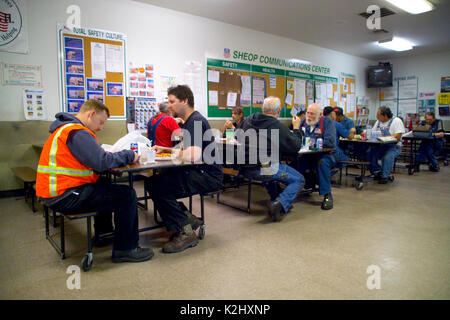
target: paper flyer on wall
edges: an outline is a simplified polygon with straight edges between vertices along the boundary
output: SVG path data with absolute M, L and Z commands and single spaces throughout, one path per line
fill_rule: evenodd
M 326 84 L 327 90 L 326 89 L 327 95 L 327 97 L 328 99 L 332 99 L 333 97 L 333 85 L 332 83 L 328 83 Z
M 46 120 L 46 111 L 44 97 L 45 97 L 44 90 L 37 90 L 23 89 L 23 101 L 25 120 Z
M 246 94 L 250 95 L 251 93 L 251 85 L 250 76 L 246 76 L 242 75 L 241 77 L 242 89 L 242 94 Z
M 412 79 L 404 80 L 399 80 L 398 87 L 398 92 L 399 99 L 416 99 L 417 97 L 417 78 Z
M 314 98 L 314 90 L 313 81 L 311 80 L 307 80 L 306 83 L 306 95 L 309 101 L 312 101 Z
M 247 107 L 251 105 L 251 94 L 249 93 L 241 93 L 240 98 L 240 105 L 243 107 Z
M 172 87 L 172 86 L 176 86 L 177 82 L 177 77 L 173 76 L 161 75 L 160 78 L 160 86 L 161 100 L 165 100 L 167 97 L 167 95 L 168 89 Z
M 210 90 L 209 93 L 209 105 L 212 106 L 217 106 L 218 104 L 218 91 L 212 90 Z
M 301 79 L 295 79 L 294 82 L 294 104 L 301 105 L 305 105 L 306 103 L 306 81 Z
M 220 79 L 220 72 L 215 70 L 208 70 L 208 82 L 219 83 Z
M 227 97 L 227 107 L 234 107 L 236 106 L 237 94 L 236 92 L 228 92 Z
M 119 73 L 123 73 L 124 68 L 123 65 L 123 53 L 122 46 L 107 44 L 106 43 L 105 49 L 105 53 L 106 71 L 109 72 Z
M 92 77 L 95 78 L 105 79 L 106 77 L 105 58 L 105 45 L 104 43 L 92 42 L 91 45 L 91 63 Z
M 253 104 L 262 104 L 266 96 L 266 79 L 261 77 L 253 77 Z
M 285 100 L 286 105 L 290 105 L 288 106 L 292 105 L 293 96 L 292 93 L 287 93 Z
M 145 66 L 134 66 L 130 62 L 128 79 L 129 83 L 129 97 L 154 97 L 155 90 L 154 89 L 155 86 L 153 77 L 154 73 L 153 65 L 149 64 L 145 64 Z M 167 91 L 164 95 L 167 96 Z
M 405 121 L 407 113 L 417 113 L 417 103 L 415 99 L 410 99 L 406 100 L 399 100 L 398 105 L 398 116 L 403 118 Z
M 275 89 L 276 87 L 277 81 L 275 80 L 277 80 L 276 76 L 270 76 L 270 87 L 271 89 Z
M 44 86 L 43 85 L 42 78 L 42 66 L 32 65 L 13 64 L 5 63 L 1 63 L 2 67 L 2 84 L 5 85 L 40 87 Z

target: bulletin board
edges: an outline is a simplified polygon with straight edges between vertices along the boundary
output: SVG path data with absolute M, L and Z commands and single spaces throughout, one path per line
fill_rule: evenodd
M 294 105 L 300 111 L 301 110 L 315 101 L 315 82 L 331 85 L 332 91 L 332 97 L 320 102 L 324 105 L 337 106 L 339 99 L 339 92 L 338 79 L 336 78 L 263 66 L 240 63 L 232 61 L 207 58 L 207 88 L 208 96 L 207 117 L 213 119 L 225 119 L 231 117 L 232 106 L 227 105 L 227 98 L 230 93 L 237 93 L 236 100 L 236 106 L 243 107 L 245 116 L 255 113 L 262 113 L 262 104 L 264 99 L 269 96 L 275 96 L 279 98 L 281 102 L 281 109 L 280 118 L 292 118 L 291 112 Z M 302 92 L 295 100 L 295 94 L 301 87 L 295 88 L 295 80 L 305 80 L 304 104 L 299 102 L 303 102 Z M 245 99 L 241 98 L 245 95 Z
M 332 107 L 339 106 L 339 89 L 338 82 L 337 78 L 314 75 L 315 102 L 319 103 L 323 107 L 330 106 Z M 324 90 L 326 90 L 322 97 L 318 93 L 316 84 L 324 84 Z M 328 96 L 328 87 L 331 86 L 331 91 Z
M 340 89 L 340 107 L 344 110 L 344 114 L 348 117 L 352 119 L 354 118 L 356 111 L 356 97 L 355 93 L 356 83 L 355 76 L 351 74 L 341 73 L 340 78 L 339 91 Z
M 260 98 L 256 99 L 255 94 L 255 80 L 261 81 L 264 80 L 265 84 L 265 94 L 264 98 L 271 96 L 277 97 L 281 100 L 282 113 L 284 113 L 285 96 L 286 86 L 285 74 L 285 70 L 278 69 L 265 67 L 256 66 L 252 66 L 252 113 L 258 112 L 262 113 L 262 102 Z M 283 117 L 283 114 L 280 115 Z
M 314 102 L 314 86 L 313 75 L 309 74 L 289 71 L 287 71 L 286 76 L 286 97 L 290 97 L 285 99 L 285 103 L 286 107 L 282 116 L 287 118 L 291 116 L 291 111 L 294 106 L 299 110 L 305 110 L 308 105 Z M 305 91 L 304 93 L 305 97 L 305 101 L 304 105 L 295 103 L 296 99 L 295 94 L 295 79 L 305 80 Z M 308 91 L 308 81 L 310 87 Z
M 250 77 L 250 67 L 244 64 L 234 63 L 226 63 L 226 61 L 210 59 L 208 65 L 208 76 L 208 117 L 231 117 L 231 111 L 234 107 L 228 105 L 227 102 L 229 93 L 236 93 L 235 106 L 242 106 L 244 111 L 245 117 L 251 113 L 251 101 L 241 101 L 242 87 L 242 82 L 241 77 L 244 76 Z M 218 79 L 216 76 L 218 71 Z M 213 97 L 213 95 L 217 95 L 217 97 Z
M 127 91 L 125 77 L 126 79 L 125 35 L 118 33 L 94 29 L 75 28 L 71 30 L 60 26 L 58 30 L 60 87 L 61 107 L 62 112 L 77 113 L 82 104 L 89 99 L 101 100 L 108 108 L 112 119 L 126 119 L 126 104 L 125 100 Z M 96 75 L 93 76 L 93 66 L 95 66 Z M 99 73 L 103 68 L 103 75 Z M 91 55 L 96 51 L 95 57 Z

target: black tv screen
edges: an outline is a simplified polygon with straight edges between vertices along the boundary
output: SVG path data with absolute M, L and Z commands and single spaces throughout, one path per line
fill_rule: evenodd
M 368 81 L 367 86 L 368 88 L 391 87 L 393 86 L 393 78 L 392 65 L 380 65 L 378 66 L 372 66 L 368 67 L 367 73 Z

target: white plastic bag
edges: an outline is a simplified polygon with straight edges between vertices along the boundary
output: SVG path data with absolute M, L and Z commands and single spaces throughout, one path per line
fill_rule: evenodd
M 102 146 L 106 151 L 113 152 L 117 152 L 123 150 L 130 150 L 131 143 L 140 143 L 149 146 L 151 146 L 151 140 L 150 140 L 137 131 L 133 131 L 118 140 L 113 146 L 103 145 Z

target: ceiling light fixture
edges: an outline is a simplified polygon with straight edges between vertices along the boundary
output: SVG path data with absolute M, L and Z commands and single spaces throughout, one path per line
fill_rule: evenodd
M 379 41 L 378 40 L 378 45 L 382 46 L 382 47 L 396 51 L 405 51 L 413 49 L 413 44 L 410 42 L 404 39 L 395 37 L 395 38 L 387 40 Z
M 401 9 L 411 14 L 419 14 L 425 12 L 431 11 L 434 7 L 433 6 L 429 1 L 425 0 L 385 0 L 392 4 Z

